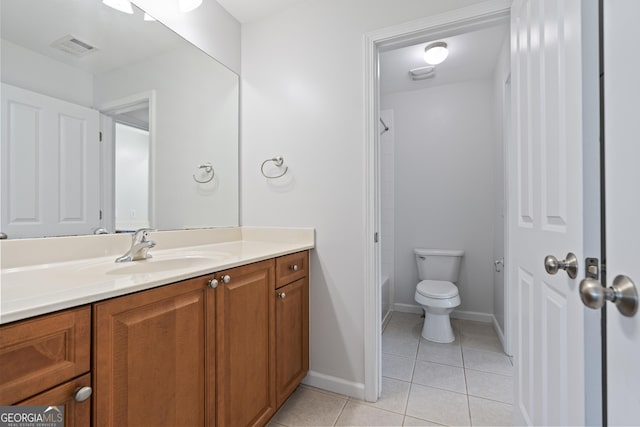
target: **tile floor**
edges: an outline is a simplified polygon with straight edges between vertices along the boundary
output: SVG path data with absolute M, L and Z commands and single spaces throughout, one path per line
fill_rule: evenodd
M 269 426 L 378 426 L 485 425 L 511 425 L 512 363 L 504 353 L 491 324 L 457 320 L 452 321 L 457 340 L 450 344 L 432 343 L 420 338 L 422 319 L 419 315 L 395 312 L 383 333 L 382 397 L 375 403 L 366 402 L 303 385 L 298 388 L 272 419 Z

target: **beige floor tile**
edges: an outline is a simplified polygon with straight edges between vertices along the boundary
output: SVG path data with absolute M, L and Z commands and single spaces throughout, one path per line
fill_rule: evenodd
M 452 343 L 444 344 L 440 343 L 436 343 L 421 339 L 420 341 L 417 358 L 419 360 L 423 360 L 455 366 L 462 367 L 463 365 L 462 353 L 459 341 L 455 341 Z
M 333 426 L 347 402 L 346 400 L 308 389 L 304 387 L 299 387 L 285 403 L 272 419 L 272 422 L 288 426 Z
M 382 392 L 380 397 L 377 402 L 373 403 L 354 399 L 350 399 L 354 402 L 401 414 L 405 412 L 411 383 L 407 382 L 385 377 L 382 377 Z
M 327 395 L 342 399 L 348 400 L 349 396 L 344 395 L 336 393 L 330 391 L 315 387 L 305 384 L 300 384 L 299 387 L 302 388 L 306 388 L 306 389 L 320 393 L 327 394 Z
M 512 426 L 512 406 L 510 405 L 493 401 L 470 396 L 469 401 L 472 422 L 474 426 Z
M 415 359 L 407 358 L 383 353 L 382 358 L 382 374 L 383 376 L 400 380 L 410 382 L 412 378 L 415 361 Z
M 406 415 L 417 418 L 432 421 L 440 424 L 451 425 L 470 425 L 468 404 L 466 395 L 414 384 L 413 384 L 410 392 Z
M 424 385 L 456 392 L 466 394 L 467 391 L 465 382 L 464 369 L 457 367 L 418 360 L 415 365 L 413 379 L 413 383 Z
M 421 314 L 409 313 L 394 311 L 391 318 L 390 322 L 397 323 L 410 323 L 412 324 L 419 323 L 423 318 Z
M 463 335 L 467 334 L 480 335 L 493 336 L 497 336 L 492 322 L 484 322 L 465 320 L 460 320 L 459 323 L 460 330 Z
M 382 353 L 390 354 L 415 359 L 418 350 L 419 340 L 417 337 L 397 337 L 386 335 L 382 335 Z
M 495 335 L 465 334 L 463 331 L 461 338 L 462 347 L 472 348 L 486 351 L 490 351 L 499 353 L 504 354 L 503 345 Z
M 426 420 L 423 420 L 416 418 L 408 416 L 405 416 L 403 424 L 403 426 L 440 426 L 441 424 L 434 423 Z
M 350 401 L 343 410 L 335 426 L 402 426 L 403 418 L 402 414 L 393 413 L 388 411 Z
M 385 329 L 383 333 L 383 337 L 387 336 L 387 337 L 407 339 L 414 339 L 418 340 L 420 337 L 422 327 L 421 323 L 412 324 L 404 323 L 392 323 L 390 322 Z
M 504 403 L 511 404 L 513 395 L 513 378 L 508 376 L 465 369 L 465 373 L 468 391 L 468 394 L 474 396 L 499 401 Z
M 511 376 L 513 369 L 509 357 L 503 354 L 463 347 L 463 357 L 464 367 L 475 370 Z

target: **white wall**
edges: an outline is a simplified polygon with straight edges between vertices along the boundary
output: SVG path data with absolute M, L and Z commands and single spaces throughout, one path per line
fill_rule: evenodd
M 379 144 L 380 184 L 380 230 L 382 285 L 382 315 L 384 316 L 387 311 L 392 309 L 394 298 L 395 256 L 395 188 L 394 184 L 395 176 L 395 143 L 394 138 L 395 124 L 392 110 L 381 110 L 380 116 L 389 129 L 385 132 L 382 123 L 379 124 L 380 134 Z M 387 285 L 383 282 L 388 279 Z
M 149 13 L 168 27 L 213 57 L 239 75 L 241 68 L 241 57 L 240 53 L 241 35 L 240 23 L 214 0 L 206 0 L 196 9 L 187 13 L 179 13 L 177 9 L 177 1 L 172 2 L 153 0 L 133 0 L 134 4 Z
M 1 63 L 0 77 L 3 82 L 32 91 L 87 107 L 93 107 L 93 74 L 55 60 L 22 47 L 6 40 L 2 39 L 0 47 Z
M 494 97 L 496 128 L 496 136 L 494 146 L 495 167 L 494 186 L 494 228 L 495 232 L 493 249 L 495 260 L 502 259 L 505 253 L 504 241 L 505 217 L 505 173 L 504 152 L 506 141 L 505 131 L 508 131 L 509 123 L 505 122 L 505 107 L 509 108 L 510 102 L 510 93 L 507 93 L 505 83 L 510 73 L 510 38 L 506 37 L 500 52 L 494 74 Z M 503 334 L 505 333 L 505 270 L 504 265 L 500 273 L 494 271 L 493 296 L 494 316 Z
M 381 98 L 381 108 L 394 110 L 395 145 L 395 304 L 417 305 L 414 299 L 415 287 L 419 280 L 413 251 L 415 247 L 430 248 L 461 249 L 465 251 L 457 284 L 461 299 L 458 311 L 493 314 L 493 272 L 494 152 L 494 140 L 493 81 L 479 80 L 386 95 Z
M 161 229 L 208 227 L 214 224 L 218 226 L 232 226 L 238 224 L 238 100 L 238 79 L 236 75 L 195 49 L 179 49 L 95 77 L 95 101 L 97 106 L 151 90 L 156 90 L 155 119 L 155 131 L 151 129 L 154 144 L 151 148 L 156 172 L 153 183 L 158 190 L 154 193 L 153 212 L 155 219 L 152 226 Z M 216 174 L 215 178 L 208 184 L 197 184 L 191 175 L 199 176 L 197 166 L 207 162 L 212 163 Z
M 116 123 L 115 128 L 116 143 L 115 158 L 115 185 L 116 189 L 115 212 L 116 230 L 134 230 L 150 227 L 148 207 L 149 203 L 149 132 L 129 126 Z
M 242 210 L 241 221 L 242 225 L 285 226 L 311 226 L 316 228 L 316 248 L 311 257 L 310 328 L 311 382 L 322 376 L 325 386 L 355 394 L 361 393 L 364 379 L 364 288 L 374 284 L 364 283 L 365 219 L 364 170 L 364 33 L 479 2 L 475 0 L 430 1 L 418 0 L 308 0 L 282 12 L 242 27 Z M 257 169 L 262 161 L 277 154 L 284 155 L 289 166 L 290 186 L 269 185 Z

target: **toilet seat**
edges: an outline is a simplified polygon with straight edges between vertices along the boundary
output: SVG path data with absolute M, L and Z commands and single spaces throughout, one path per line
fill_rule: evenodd
M 423 297 L 435 299 L 446 299 L 458 296 L 458 289 L 452 282 L 436 280 L 424 280 L 419 282 L 416 288 L 416 293 L 422 295 Z

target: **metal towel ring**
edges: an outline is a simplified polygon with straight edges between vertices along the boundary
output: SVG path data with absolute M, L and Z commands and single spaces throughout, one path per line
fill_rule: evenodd
M 207 162 L 207 163 L 199 165 L 198 168 L 200 169 L 204 169 L 206 174 L 211 176 L 202 180 L 198 179 L 195 174 L 192 175 L 194 180 L 198 183 L 207 183 L 213 180 L 214 176 L 215 176 L 215 172 L 211 163 Z
M 289 167 L 285 165 L 282 173 L 278 175 L 275 175 L 271 176 L 266 174 L 264 170 L 264 167 L 267 162 L 272 162 L 278 167 L 282 167 L 284 164 L 284 159 L 282 156 L 278 156 L 273 158 L 267 159 L 261 163 L 261 172 L 264 177 L 268 179 L 274 179 L 279 178 L 283 176 L 287 173 Z

